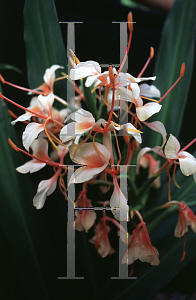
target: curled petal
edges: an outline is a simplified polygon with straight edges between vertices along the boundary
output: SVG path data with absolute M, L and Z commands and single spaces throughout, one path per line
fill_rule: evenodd
M 170 135 L 170 136 L 165 147 L 164 153 L 165 151 L 165 156 L 169 159 L 177 159 L 178 157 L 178 153 L 180 149 L 180 144 L 178 140 L 171 134 Z
M 53 177 L 47 180 L 44 180 L 39 183 L 38 189 L 36 194 L 33 199 L 33 204 L 36 208 L 37 209 L 41 209 L 44 205 L 47 196 L 48 196 L 52 194 L 56 188 L 57 182 L 57 178 L 56 173 Z
M 185 176 L 194 175 L 192 174 L 196 173 L 196 160 L 194 156 L 193 156 L 189 153 L 185 151 L 180 151 L 178 154 L 179 164 L 180 162 L 180 168 L 182 172 Z
M 54 82 L 55 78 L 55 71 L 60 68 L 64 69 L 62 68 L 65 68 L 59 65 L 54 65 L 52 66 L 51 67 L 46 69 L 45 73 L 43 78 L 45 83 L 47 84 L 47 86 L 51 88 Z
M 136 111 L 137 117 L 138 117 L 140 121 L 144 121 L 148 119 L 150 117 L 156 113 L 158 113 L 160 110 L 162 106 L 160 104 L 156 103 L 149 103 L 145 104 L 146 105 L 140 107 L 136 107 Z
M 22 136 L 23 144 L 26 150 L 29 151 L 29 148 L 34 140 L 37 138 L 38 134 L 44 130 L 44 124 L 40 124 L 33 122 L 26 126 L 25 131 L 24 131 Z

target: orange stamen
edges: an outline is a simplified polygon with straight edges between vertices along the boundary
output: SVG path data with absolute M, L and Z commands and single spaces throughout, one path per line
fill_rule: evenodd
M 154 51 L 153 47 L 150 47 L 150 55 L 144 66 L 139 74 L 137 78 L 140 78 L 143 74 L 149 64 L 151 60 L 154 56 Z
M 181 67 L 180 76 L 176 81 L 171 87 L 162 97 L 158 102 L 159 104 L 170 92 L 177 84 L 184 75 L 185 69 L 185 64 L 183 63 Z
M 123 60 L 119 69 L 117 73 L 114 78 L 115 79 L 121 71 L 123 67 L 126 60 L 127 56 L 128 55 L 131 43 L 133 28 L 133 21 L 132 14 L 131 11 L 128 15 L 128 27 L 130 31 L 128 44 L 126 53 L 125 54 Z
M 47 124 L 51 121 L 51 117 L 49 117 L 44 124 L 44 131 L 49 140 L 54 148 L 60 153 L 61 153 L 60 149 L 55 145 L 51 137 L 50 138 L 50 134 L 48 132 L 47 128 Z

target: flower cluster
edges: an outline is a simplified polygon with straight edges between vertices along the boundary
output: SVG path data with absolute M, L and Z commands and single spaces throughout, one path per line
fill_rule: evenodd
M 196 159 L 185 150 L 196 141 L 195 139 L 181 150 L 178 140 L 171 133 L 168 140 L 164 124 L 159 121 L 148 122 L 149 118 L 161 110 L 161 103 L 168 93 L 161 97 L 159 90 L 153 85 L 149 85 L 145 82 L 154 81 L 157 77 L 141 77 L 153 56 L 153 48 L 150 49 L 150 57 L 137 78 L 130 74 L 121 72 L 127 53 L 118 71 L 112 65 L 106 71 L 102 71 L 99 63 L 91 60 L 81 63 L 74 53 L 70 60 L 73 66 L 68 76 L 56 78 L 55 73 L 57 69 L 63 69 L 61 65 L 54 65 L 47 69 L 43 77 L 44 83 L 34 90 L 24 89 L 33 95 L 28 108 L 22 107 L 1 94 L 1 97 L 24 110 L 23 114 L 13 120 L 12 125 L 21 122 L 27 124 L 21 138 L 26 151 L 19 148 L 9 139 L 9 143 L 17 151 L 21 151 L 32 158 L 23 165 L 18 167 L 17 171 L 21 173 L 36 172 L 49 165 L 54 167 L 54 175 L 49 179 L 43 180 L 39 183 L 36 195 L 33 199 L 33 205 L 40 210 L 44 205 L 47 197 L 53 193 L 59 182 L 59 188 L 66 199 L 67 189 L 72 184 L 82 184 L 83 188 L 78 193 L 76 204 L 75 230 L 88 232 L 91 227 L 95 225 L 95 236 L 90 240 L 95 246 L 102 258 L 115 252 L 110 245 L 108 233 L 110 229 L 107 223 L 112 221 L 128 238 L 121 239 L 129 243 L 128 250 L 121 262 L 131 264 L 137 259 L 143 262 L 147 262 L 154 266 L 159 264 L 159 254 L 157 249 L 152 246 L 146 226 L 139 211 L 135 209 L 130 197 L 126 197 L 122 190 L 120 179 L 120 175 L 124 168 L 132 163 L 133 156 L 138 152 L 136 174 L 140 174 L 140 167 L 148 168 L 148 176 L 151 187 L 159 189 L 160 185 L 160 175 L 165 167 L 169 176 L 168 193 L 169 205 L 177 202 L 171 201 L 170 184 L 170 168 L 174 164 L 173 173 L 178 165 L 185 176 L 193 175 L 196 181 Z M 99 185 L 101 196 L 107 195 L 114 218 L 107 216 L 104 210 L 103 217 L 96 223 L 97 215 L 93 209 L 94 201 L 87 198 L 88 186 L 94 184 Z M 55 94 L 53 87 L 56 81 L 67 78 L 74 82 L 75 89 L 78 93 L 77 100 L 77 109 Z M 181 237 L 186 233 L 188 224 L 196 233 L 196 218 L 190 209 L 183 203 L 177 203 L 179 207 L 179 219 L 175 231 L 175 237 Z M 141 149 L 143 125 L 160 133 L 163 139 L 163 143 L 152 148 L 146 147 Z M 119 221 L 129 221 L 131 215 L 131 221 L 134 225 L 133 215 L 139 216 L 140 222 L 129 237 L 127 230 L 121 228 Z M 72 162 L 79 166 L 66 185 L 67 170 L 66 159 L 68 155 Z M 123 123 L 125 115 L 119 115 L 121 108 L 128 104 L 128 122 Z M 149 150 L 163 157 L 166 161 L 162 166 L 160 161 L 155 160 Z M 86 108 L 91 101 L 96 109 L 96 116 Z M 138 188 L 130 178 L 129 191 L 133 192 Z M 63 104 L 63 108 L 59 111 L 55 107 L 56 100 Z M 180 76 L 176 83 L 184 76 L 185 67 L 182 63 Z M 2 83 L 17 87 L 13 84 L 8 82 L 1 76 L 0 79 Z M 129 23 L 130 35 L 128 45 L 129 50 L 132 34 L 132 27 Z M 124 144 L 126 155 L 122 154 L 122 143 Z M 79 79 L 82 88 L 76 84 Z

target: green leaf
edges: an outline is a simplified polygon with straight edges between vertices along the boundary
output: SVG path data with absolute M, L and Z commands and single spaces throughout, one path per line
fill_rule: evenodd
M 154 84 L 161 91 L 161 95 L 164 95 L 179 77 L 182 63 L 185 63 L 186 68 L 184 77 L 180 81 L 169 94 L 161 103 L 162 105 L 161 111 L 153 116 L 150 121 L 158 120 L 164 123 L 168 136 L 171 132 L 174 136 L 178 137 L 182 124 L 182 120 L 190 86 L 193 69 L 193 65 L 195 49 L 196 23 L 195 13 L 196 9 L 196 1 L 192 0 L 186 1 L 176 0 L 167 18 L 163 29 L 162 36 L 158 53 L 154 72 L 157 78 Z M 152 132 L 149 134 L 144 134 L 143 140 L 145 145 L 152 147 L 162 144 L 162 138 L 159 134 Z M 147 128 L 145 133 L 150 133 Z
M 29 179 L 28 175 L 19 174 L 15 168 L 23 164 L 22 155 L 12 149 L 8 142 L 9 137 L 14 143 L 18 144 L 14 128 L 11 124 L 11 118 L 8 113 L 6 104 L 2 100 L 0 107 L 0 170 L 0 180 L 1 184 L 0 189 L 1 198 L 0 203 L 0 220 L 2 229 L 7 240 L 16 264 L 16 268 L 17 276 L 20 280 L 23 290 L 29 299 L 48 299 L 51 289 L 56 287 L 52 280 L 54 273 L 49 271 L 45 267 L 50 260 L 51 265 L 51 270 L 55 270 L 55 264 L 53 248 L 48 234 L 48 230 L 44 222 L 44 216 L 42 211 L 38 213 L 33 206 L 32 201 L 35 192 Z
M 67 57 L 64 46 L 59 25 L 55 6 L 53 0 L 43 1 L 45 0 L 26 0 L 24 8 L 24 38 L 26 47 L 27 61 L 28 79 L 30 88 L 35 88 L 39 86 L 43 83 L 43 77 L 45 70 L 55 64 L 65 67 L 65 71 L 67 74 Z M 58 96 L 59 96 L 66 100 L 67 88 L 66 81 L 62 80 L 54 84 L 58 86 Z M 61 71 L 57 70 L 55 73 L 60 75 Z

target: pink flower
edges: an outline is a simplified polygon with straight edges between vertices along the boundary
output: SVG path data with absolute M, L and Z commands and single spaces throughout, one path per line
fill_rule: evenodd
M 76 208 L 82 207 L 83 208 L 88 208 L 86 209 L 82 209 L 80 210 L 76 209 L 75 216 L 76 214 L 75 224 L 75 228 L 77 231 L 81 231 L 85 230 L 87 232 L 93 225 L 95 221 L 97 216 L 94 210 L 89 208 L 93 208 L 92 203 L 91 205 L 91 200 L 87 199 L 86 195 L 86 191 L 81 191 L 76 202 L 75 207 Z
M 176 225 L 174 233 L 175 237 L 182 237 L 187 231 L 188 233 L 188 225 L 190 226 L 192 230 L 196 233 L 196 217 L 192 211 L 188 206 L 186 206 L 184 202 L 179 202 L 178 204 L 179 216 L 177 225 Z
M 131 241 L 128 248 L 128 257 L 127 259 L 127 254 L 126 252 L 122 260 L 122 263 L 132 264 L 134 261 L 138 259 L 143 262 L 147 262 L 154 266 L 159 265 L 159 254 L 156 248 L 152 246 L 149 235 L 147 230 L 146 225 L 144 222 L 140 222 L 137 226 L 135 230 L 134 229 L 131 237 Z
M 106 225 L 106 223 L 104 219 L 102 218 L 99 222 L 97 226 L 95 228 L 95 236 L 90 240 L 89 241 L 90 243 L 95 244 L 95 248 L 97 248 L 98 254 L 100 254 L 102 258 L 105 258 L 107 255 L 112 254 L 116 251 L 111 247 L 109 239 L 108 234 L 110 230 L 110 227 Z

